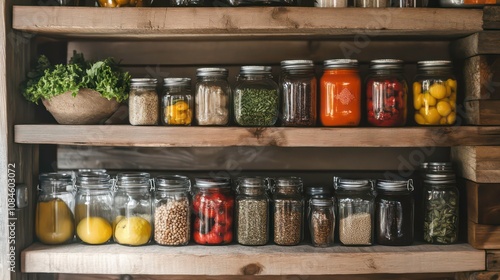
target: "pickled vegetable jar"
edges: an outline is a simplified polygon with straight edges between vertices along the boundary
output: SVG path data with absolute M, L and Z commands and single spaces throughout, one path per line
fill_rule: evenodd
M 152 1 L 150 0 L 98 0 L 99 5 L 102 7 L 107 7 L 111 8 L 120 7 L 145 7 L 150 6 Z
M 72 191 L 74 183 L 72 174 L 68 173 L 44 173 L 39 175 L 39 191 L 36 209 L 35 228 L 35 232 L 38 239 L 45 244 L 61 244 L 69 242 L 74 238 L 75 221 L 74 218 L 74 196 Z
M 358 61 L 349 59 L 334 59 L 324 61 L 324 72 L 320 81 L 320 115 L 321 123 L 325 126 L 358 126 L 361 119 L 361 82 L 358 69 Z
M 275 184 L 273 198 L 274 207 L 273 211 L 274 231 L 274 242 L 278 245 L 297 245 L 302 241 L 303 229 L 304 201 L 302 194 L 303 185 L 301 177 L 282 177 L 275 180 Z
M 335 213 L 334 204 L 332 199 L 324 198 L 312 198 L 309 203 L 308 215 L 309 225 L 311 240 L 313 246 L 322 247 L 327 247 L 333 244 L 334 240 L 335 218 Z
M 119 173 L 116 179 L 116 190 L 113 202 L 113 217 L 114 241 L 119 244 L 133 246 L 137 246 L 144 245 L 149 243 L 152 235 L 152 228 L 153 222 L 152 215 L 150 174 L 146 173 Z
M 408 88 L 407 83 L 403 75 L 403 61 L 392 59 L 371 60 L 370 67 L 370 74 L 367 79 L 366 85 L 367 105 L 367 115 L 368 123 L 374 126 L 403 126 L 406 124 L 407 112 L 407 96 Z
M 417 124 L 422 125 L 451 125 L 455 124 L 456 118 L 457 82 L 452 73 L 452 66 L 450 61 L 420 61 L 418 64 L 418 73 L 413 84 L 413 104 L 416 111 L 414 117 Z
M 195 100 L 195 104 L 196 120 L 198 125 L 215 125 L 220 126 L 227 125 L 229 120 L 229 106 L 231 90 L 227 80 L 228 70 L 223 68 L 201 68 L 197 69 L 198 80 L 196 85 Z
M 193 238 L 196 243 L 204 245 L 218 245 L 231 243 L 233 239 L 233 213 L 235 200 L 231 190 L 231 186 L 228 179 L 220 178 L 196 178 L 193 195 L 193 213 L 194 215 Z
M 157 125 L 159 118 L 159 97 L 156 90 L 157 80 L 148 78 L 133 78 L 131 81 L 128 105 L 129 107 L 129 121 L 131 125 Z
M 162 123 L 165 125 L 182 125 L 184 126 L 191 125 L 193 116 L 193 98 L 191 92 L 191 78 L 164 78 L 164 94 L 162 98 Z
M 103 244 L 109 242 L 112 238 L 113 229 L 112 228 L 112 207 L 113 203 L 112 190 L 113 184 L 109 175 L 104 173 L 86 172 L 78 173 L 76 181 L 76 206 L 75 210 L 76 232 L 77 238 L 82 242 L 88 244 Z

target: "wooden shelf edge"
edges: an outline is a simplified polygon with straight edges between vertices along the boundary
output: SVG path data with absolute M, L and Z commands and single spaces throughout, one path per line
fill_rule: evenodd
M 21 258 L 22 271 L 28 273 L 68 273 L 103 274 L 160 274 L 183 275 L 322 275 L 392 273 L 440 273 L 484 270 L 486 265 L 486 251 L 473 249 L 469 244 L 441 245 L 419 245 L 404 247 L 373 246 L 367 247 L 352 247 L 336 246 L 328 248 L 315 248 L 309 245 L 286 247 L 271 245 L 260 247 L 251 247 L 238 245 L 220 246 L 201 246 L 197 245 L 178 247 L 164 247 L 156 245 L 137 247 L 128 247 L 115 244 L 92 246 L 77 244 L 54 246 L 35 244 L 23 251 Z

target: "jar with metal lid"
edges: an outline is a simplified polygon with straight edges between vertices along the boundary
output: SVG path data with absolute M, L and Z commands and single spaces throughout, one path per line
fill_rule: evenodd
M 265 245 L 269 239 L 269 198 L 266 191 L 267 185 L 266 179 L 258 177 L 243 177 L 238 179 L 237 186 L 237 190 L 238 194 L 236 198 L 236 237 L 237 242 L 243 245 Z
M 190 180 L 186 176 L 176 175 L 160 175 L 155 178 L 155 187 L 153 207 L 154 213 L 154 239 L 157 244 L 175 246 L 188 244 L 191 236 L 190 232 L 191 218 L 190 197 L 189 193 L 191 186 Z
M 159 118 L 159 97 L 156 89 L 157 83 L 157 79 L 143 78 L 133 78 L 131 80 L 128 104 L 129 108 L 129 121 L 131 125 L 157 125 Z
M 164 78 L 164 91 L 162 99 L 162 121 L 163 125 L 182 125 L 184 126 L 191 125 L 193 116 L 193 98 L 191 92 L 191 78 Z
M 314 198 L 309 201 L 308 215 L 309 219 L 309 225 L 311 240 L 313 246 L 322 247 L 326 247 L 331 246 L 334 242 L 335 217 L 335 213 L 334 204 L 332 199 L 326 198 Z
M 231 243 L 233 238 L 233 211 L 235 201 L 231 190 L 231 186 L 227 178 L 195 178 L 195 182 L 193 196 L 193 201 L 194 227 L 193 238 L 196 243 L 204 245 L 219 245 Z
M 373 245 L 374 221 L 374 208 L 375 196 L 373 192 L 373 183 L 369 180 L 363 180 L 345 179 L 334 177 L 334 185 L 336 189 L 336 198 L 338 210 L 339 230 L 339 234 L 340 242 L 344 245 Z
M 298 177 L 280 177 L 275 180 L 275 183 L 273 195 L 273 220 L 274 242 L 278 245 L 297 245 L 302 241 L 303 229 L 304 201 L 302 193 L 303 186 L 302 179 Z
M 236 123 L 241 126 L 253 126 L 262 127 L 275 125 L 278 118 L 279 110 L 279 86 L 273 81 L 271 73 L 272 68 L 268 66 L 242 66 L 237 80 L 237 84 L 235 88 L 233 107 L 234 107 L 234 114 Z
M 227 80 L 228 70 L 223 68 L 201 68 L 197 69 L 198 80 L 196 85 L 195 98 L 195 112 L 196 120 L 198 125 L 210 125 L 223 126 L 228 124 L 229 118 L 229 106 L 231 90 Z
M 391 5 L 390 0 L 355 0 L 355 5 L 356 7 L 371 8 L 383 8 L 390 7 Z
M 81 172 L 77 174 L 76 183 L 76 203 L 75 214 L 76 236 L 82 242 L 88 244 L 104 244 L 111 241 L 113 232 L 112 226 L 113 212 L 113 182 L 109 174 L 97 172 Z
M 414 7 L 412 8 L 419 7 L 427 7 L 429 3 L 428 2 L 430 1 L 426 0 L 393 0 L 393 6 L 398 7 Z
M 425 204 L 424 211 L 424 240 L 429 243 L 448 244 L 456 243 L 458 241 L 459 225 L 459 193 L 456 184 L 455 174 L 429 174 L 425 175 L 425 195 L 424 200 Z
M 413 244 L 414 238 L 414 213 L 413 182 L 411 179 L 407 181 L 399 181 L 379 180 L 377 184 L 376 211 L 376 229 L 377 243 L 381 245 L 396 246 L 404 246 Z
M 206 1 L 202 0 L 168 0 L 167 6 L 174 7 L 199 7 L 206 6 Z
M 314 2 L 315 6 L 315 7 L 334 8 L 343 8 L 348 7 L 348 0 L 317 0 Z
M 351 59 L 332 59 L 324 61 L 324 71 L 320 81 L 320 119 L 323 126 L 358 126 L 361 119 L 361 82 L 358 67 L 358 61 Z
M 39 191 L 37 201 L 35 223 L 35 233 L 40 242 L 51 245 L 67 243 L 73 240 L 75 227 L 74 212 L 74 195 L 71 191 L 74 185 L 74 181 L 71 173 L 44 173 L 39 175 Z
M 405 126 L 407 117 L 407 102 L 408 88 L 407 83 L 403 75 L 403 61 L 395 59 L 381 59 L 377 60 L 372 60 L 370 64 L 370 73 L 367 79 L 366 85 L 367 105 L 367 115 L 368 123 L 374 126 Z
M 100 7 L 112 8 L 119 7 L 146 7 L 150 6 L 153 0 L 98 0 L 97 3 L 98 1 Z M 57 0 L 60 1 L 62 0 Z
M 330 186 L 313 186 L 311 187 L 306 187 L 304 191 L 305 201 L 304 199 L 305 203 L 304 208 L 306 212 L 307 210 L 308 212 L 310 199 L 314 198 L 329 199 L 333 201 L 333 188 Z M 304 239 L 306 240 L 310 240 L 310 236 L 309 223 L 305 220 L 308 219 L 307 215 L 304 215 Z
M 417 75 L 413 84 L 413 103 L 415 110 L 415 122 L 420 125 L 451 125 L 455 124 L 456 118 L 457 82 L 452 73 L 452 66 L 451 61 L 446 61 L 436 60 L 434 61 L 419 61 L 417 64 Z
M 443 7 L 449 7 L 453 8 L 457 7 L 464 8 L 481 8 L 485 6 L 486 5 L 496 5 L 500 4 L 498 0 L 440 0 L 440 6 Z
M 282 71 L 280 80 L 282 103 L 282 126 L 315 126 L 317 119 L 317 80 L 314 71 L 314 65 L 312 60 L 286 60 L 281 62 Z
M 113 201 L 113 206 L 114 216 L 113 220 L 114 236 L 114 241 L 119 244 L 133 246 L 137 246 L 144 245 L 149 243 L 152 235 L 152 210 L 151 185 L 150 174 L 146 173 L 118 173 L 116 180 L 116 190 Z

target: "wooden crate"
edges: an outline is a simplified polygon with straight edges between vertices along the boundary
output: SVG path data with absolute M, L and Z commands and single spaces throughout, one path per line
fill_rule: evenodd
M 500 125 L 500 100 L 472 100 L 465 102 L 466 113 L 467 119 L 467 123 L 473 125 Z
M 500 225 L 500 184 L 480 184 L 470 181 L 466 181 L 467 195 L 467 201 L 468 219 L 475 223 L 490 225 Z
M 477 249 L 500 249 L 500 225 L 487 225 L 475 223 L 469 220 L 468 223 L 468 241 L 471 246 Z
M 466 100 L 484 100 L 486 99 L 491 100 L 500 99 L 500 55 L 478 55 L 465 59 L 464 65 L 464 76 Z
M 458 173 L 463 177 L 469 180 L 479 183 L 500 183 L 500 146 L 461 146 L 459 147 L 453 147 L 451 151 L 453 161 L 458 169 Z

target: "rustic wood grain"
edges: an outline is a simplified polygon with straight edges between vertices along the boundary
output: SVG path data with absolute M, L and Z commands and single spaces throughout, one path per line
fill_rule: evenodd
M 487 6 L 483 8 L 483 28 L 486 29 L 500 29 L 500 9 L 499 7 L 491 6 Z
M 486 252 L 487 264 L 487 268 L 485 268 L 489 271 L 494 271 L 499 272 L 500 270 L 500 251 L 498 250 L 489 250 L 487 251 Z
M 500 249 L 500 225 L 487 225 L 475 223 L 469 220 L 468 223 L 468 243 L 473 247 L 477 249 Z
M 467 123 L 471 125 L 500 125 L 500 100 L 471 100 L 464 103 L 466 109 Z
M 453 45 L 453 54 L 458 58 L 463 59 L 471 57 L 478 55 L 496 55 L 500 54 L 500 46 L 497 44 L 500 39 L 500 31 L 482 31 L 469 36 L 462 39 L 457 40 Z
M 453 147 L 451 151 L 452 158 L 458 169 L 458 173 L 463 177 L 469 180 L 479 183 L 500 183 L 500 146 L 462 146 L 460 147 Z
M 480 184 L 470 181 L 466 181 L 467 195 L 467 201 L 468 219 L 476 223 L 492 225 L 500 225 L 500 184 Z
M 493 272 L 485 271 L 483 272 L 475 272 L 457 273 L 456 280 L 496 280 L 500 278 L 500 273 L 496 272 Z
M 496 55 L 480 55 L 465 59 L 464 70 L 465 94 L 466 92 L 465 100 L 500 99 L 500 56 Z

